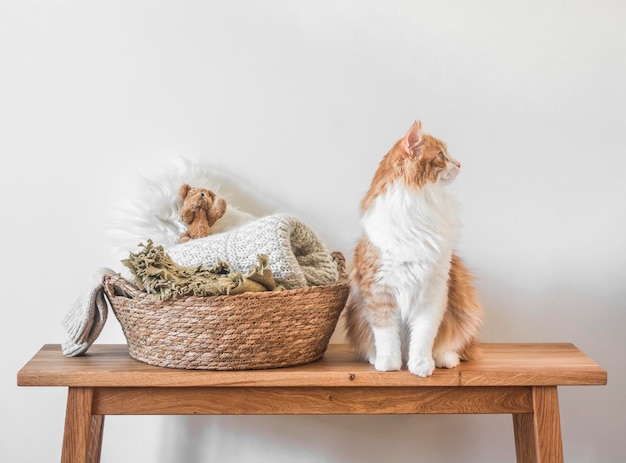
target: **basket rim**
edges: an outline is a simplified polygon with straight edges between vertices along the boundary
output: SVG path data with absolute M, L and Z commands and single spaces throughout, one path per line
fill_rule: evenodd
M 330 285 L 321 285 L 304 287 L 278 291 L 270 291 L 248 292 L 232 295 L 223 295 L 205 296 L 187 295 L 161 300 L 157 299 L 153 294 L 140 290 L 118 273 L 110 273 L 103 277 L 104 286 L 108 297 L 112 299 L 129 297 L 115 293 L 114 287 L 118 285 L 135 300 L 157 304 L 175 300 L 178 302 L 183 302 L 188 300 L 193 301 L 221 302 L 222 300 L 235 301 L 238 299 L 286 297 L 293 295 L 311 292 L 328 291 L 349 287 L 350 283 L 346 278 Z
M 221 302 L 226 299 L 230 301 L 236 301 L 237 299 L 286 297 L 286 296 L 298 294 L 304 294 L 308 292 L 322 292 L 345 288 L 350 286 L 350 277 L 346 270 L 345 257 L 341 251 L 332 251 L 331 255 L 337 266 L 339 277 L 335 283 L 327 285 L 319 285 L 273 291 L 245 292 L 233 295 L 220 295 L 206 296 L 186 295 L 160 300 L 156 298 L 154 294 L 148 293 L 137 288 L 134 284 L 124 277 L 118 272 L 111 271 L 103 276 L 102 281 L 105 293 L 110 300 L 122 297 L 144 302 L 159 304 L 174 300 L 178 302 L 193 301 L 210 301 Z M 123 294 L 116 294 L 116 288 L 122 291 Z

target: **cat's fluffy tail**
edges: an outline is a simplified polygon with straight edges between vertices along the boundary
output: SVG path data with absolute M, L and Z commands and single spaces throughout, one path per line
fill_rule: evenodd
M 343 314 L 345 321 L 347 339 L 360 359 L 372 362 L 375 354 L 373 334 L 370 325 L 366 320 L 362 309 L 363 301 L 363 297 L 360 291 L 356 285 L 352 283 L 351 289 Z
M 435 341 L 434 351 L 440 350 L 457 352 L 461 360 L 474 360 L 480 357 L 481 351 L 480 346 L 476 341 L 478 334 L 484 323 L 484 319 L 481 305 L 473 283 L 473 277 L 457 254 L 452 255 L 450 274 L 448 285 L 448 306 Z

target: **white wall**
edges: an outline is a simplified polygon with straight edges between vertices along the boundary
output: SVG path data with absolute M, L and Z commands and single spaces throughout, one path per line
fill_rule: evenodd
M 562 427 L 566 462 L 625 462 L 624 448 L 626 284 L 625 155 L 623 135 L 626 130 L 626 5 L 617 1 L 336 1 L 0 1 L 0 133 L 2 208 L 5 212 L 1 245 L 3 307 L 0 311 L 2 379 L 0 426 L 0 461 L 13 463 L 59 461 L 66 390 L 16 387 L 16 371 L 45 343 L 60 343 L 65 337 L 59 321 L 78 294 L 85 276 L 101 265 L 117 265 L 103 232 L 114 209 L 125 202 L 126 181 L 175 155 L 206 161 L 235 176 L 315 227 L 330 248 L 350 253 L 359 233 L 358 204 L 381 157 L 418 117 L 426 130 L 445 140 L 464 169 L 453 187 L 462 205 L 462 232 L 458 248 L 476 274 L 488 321 L 482 340 L 573 342 L 610 372 L 607 387 L 560 388 Z M 515 460 L 510 416 L 403 416 L 383 417 L 107 417 L 102 462 L 398 462 L 499 462 Z M 118 323 L 112 316 L 98 342 L 124 342 Z

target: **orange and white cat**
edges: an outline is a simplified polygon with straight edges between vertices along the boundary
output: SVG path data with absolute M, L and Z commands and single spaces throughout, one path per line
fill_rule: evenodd
M 425 377 L 431 375 L 436 367 L 453 368 L 462 360 L 471 360 L 475 354 L 475 340 L 483 322 L 483 314 L 470 273 L 453 250 L 458 234 L 457 204 L 445 188 L 460 172 L 461 165 L 449 155 L 443 142 L 421 131 L 421 122 L 416 121 L 405 136 L 384 156 L 374 176 L 370 187 L 361 204 L 363 234 L 355 250 L 351 280 L 351 291 L 345 310 L 345 322 L 348 339 L 361 357 L 368 360 L 380 371 L 400 370 L 405 364 L 413 374 Z

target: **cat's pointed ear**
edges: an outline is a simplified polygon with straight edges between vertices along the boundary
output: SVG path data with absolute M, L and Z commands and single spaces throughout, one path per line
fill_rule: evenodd
M 419 154 L 419 149 L 423 141 L 421 127 L 421 121 L 418 120 L 414 122 L 409 130 L 405 136 L 403 140 L 403 147 L 406 153 L 410 155 L 415 155 Z

